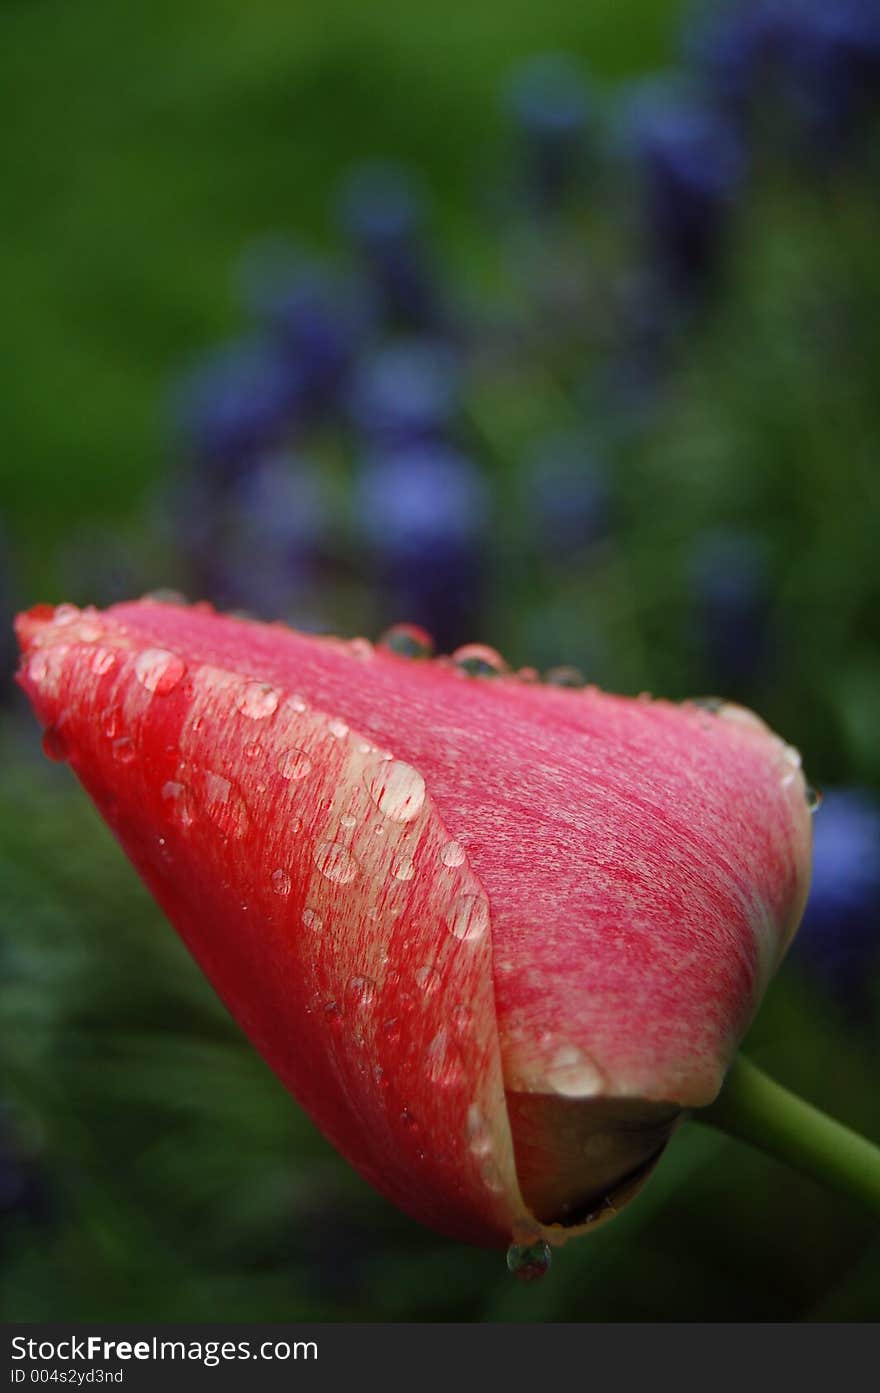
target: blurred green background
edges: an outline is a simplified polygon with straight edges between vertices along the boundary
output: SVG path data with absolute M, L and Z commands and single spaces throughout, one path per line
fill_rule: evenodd
M 248 249 L 282 236 L 340 266 L 352 260 L 338 213 L 340 180 L 362 160 L 402 162 L 426 191 L 431 257 L 456 324 L 372 325 L 357 353 L 368 363 L 383 343 L 439 345 L 456 360 L 455 448 L 469 461 L 464 510 L 484 522 L 440 541 L 440 604 L 468 576 L 456 619 L 517 664 L 575 665 L 606 687 L 674 696 L 718 688 L 754 705 L 802 751 L 812 780 L 830 790 L 815 825 L 822 846 L 808 931 L 771 990 L 748 1047 L 779 1079 L 878 1139 L 880 832 L 878 454 L 880 443 L 880 195 L 875 31 L 851 37 L 844 55 L 862 86 L 823 146 L 825 112 L 767 109 L 749 125 L 746 175 L 726 147 L 673 120 L 653 76 L 671 72 L 688 89 L 736 76 L 743 56 L 724 47 L 693 76 L 696 12 L 658 0 L 387 6 L 344 0 L 320 5 L 7 0 L 0 17 L 6 211 L 0 274 L 6 318 L 0 539 L 4 614 L 39 600 L 86 602 L 168 585 L 261 609 L 230 580 L 207 583 L 203 553 L 238 524 L 238 481 L 206 479 L 172 420 L 175 383 L 221 342 L 242 334 Z M 5 678 L 0 727 L 0 1304 L 8 1319 L 425 1320 L 862 1320 L 880 1311 L 880 1241 L 863 1213 L 784 1169 L 694 1125 L 682 1129 L 642 1198 L 596 1236 L 559 1253 L 544 1283 L 523 1288 L 507 1276 L 502 1257 L 447 1244 L 390 1209 L 325 1144 L 231 1024 L 66 770 L 42 760 L 38 733 Z M 394 609 L 409 583 L 404 553 L 385 554 L 369 523 L 370 501 L 385 475 L 360 465 L 349 422 L 303 427 L 314 475 L 328 491 L 319 545 L 298 533 L 285 598 L 262 609 L 350 633 L 424 615 Z M 563 207 L 536 206 L 516 181 L 527 163 L 504 90 L 520 64 L 544 52 L 566 52 L 588 82 L 589 166 Z M 223 514 L 207 543 L 187 529 L 210 506 Z M 583 529 L 563 546 L 555 530 L 570 513 Z

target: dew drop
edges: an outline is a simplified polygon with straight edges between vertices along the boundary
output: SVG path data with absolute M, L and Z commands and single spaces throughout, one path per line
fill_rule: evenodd
M 136 750 L 134 742 L 131 737 L 122 737 L 113 741 L 112 750 L 114 759 L 119 763 L 125 765 L 132 763 L 136 755 Z
M 337 718 L 333 718 L 328 723 L 328 732 L 336 739 L 344 739 L 349 733 L 349 725 L 342 720 Z
M 69 748 L 64 734 L 58 727 L 50 726 L 45 729 L 42 738 L 42 749 L 47 758 L 55 762 L 65 762 L 69 756 Z
M 378 646 L 400 657 L 411 659 L 429 659 L 436 649 L 431 634 L 419 626 L 408 624 L 398 624 L 387 629 L 378 640 Z
M 450 1088 L 459 1083 L 463 1075 L 463 1067 L 461 1057 L 457 1047 L 449 1038 L 448 1031 L 442 1027 L 433 1038 L 427 1048 L 425 1057 L 429 1080 L 435 1085 L 441 1088 Z
M 346 847 L 337 842 L 322 842 L 315 848 L 313 859 L 318 870 L 328 880 L 342 884 L 350 882 L 358 872 L 358 864 Z
M 452 664 L 467 675 L 473 677 L 496 677 L 504 674 L 509 670 L 507 665 L 499 653 L 487 645 L 477 644 L 467 644 L 457 649 L 452 655 Z
M 174 689 L 182 679 L 186 671 L 186 665 L 178 656 L 166 650 L 156 648 L 145 650 L 137 656 L 134 669 L 136 676 L 143 686 L 151 693 L 161 696 L 166 695 Z
M 546 1072 L 546 1082 L 554 1092 L 565 1097 L 590 1097 L 600 1092 L 604 1083 L 603 1077 L 596 1065 L 591 1061 L 575 1046 L 565 1045 L 557 1049 L 551 1059 Z
M 284 897 L 289 896 L 291 889 L 291 878 L 288 872 L 282 868 L 277 868 L 272 873 L 271 880 L 273 891 L 278 895 Z
M 321 932 L 323 928 L 323 920 L 320 914 L 315 910 L 311 908 L 304 908 L 301 918 L 303 926 L 314 932 Z
M 77 606 L 68 603 L 64 603 L 59 605 L 55 608 L 53 617 L 55 625 L 64 626 L 74 623 L 80 617 L 81 611 Z
M 421 774 L 411 766 L 401 761 L 391 760 L 369 766 L 364 772 L 364 783 L 371 798 L 381 813 L 393 821 L 409 822 L 419 815 L 425 799 L 425 784 Z
M 287 698 L 285 705 L 298 714 L 306 712 L 308 708 L 307 702 L 300 694 L 293 694 Z
M 272 715 L 277 709 L 280 697 L 278 691 L 270 685 L 256 682 L 246 684 L 238 699 L 237 708 L 242 715 L 253 720 L 260 720 L 265 719 Z
M 287 780 L 295 782 L 304 779 L 312 771 L 312 760 L 306 752 L 297 748 L 291 748 L 282 752 L 277 761 L 278 772 Z
M 256 742 L 247 743 L 243 748 L 243 753 L 246 758 L 252 760 L 258 758 L 262 752 L 262 746 Z
M 360 661 L 367 661 L 372 658 L 374 652 L 372 643 L 367 639 L 363 637 L 358 637 L 351 639 L 348 645 L 350 654 Z
M 357 826 L 357 818 L 351 814 L 344 814 L 340 819 L 340 826 L 348 830 L 349 830 Z
M 424 965 L 415 970 L 414 975 L 414 979 L 416 983 L 425 994 L 429 995 L 436 991 L 440 984 L 440 977 L 436 970 L 428 965 Z
M 537 683 L 540 679 L 540 673 L 535 667 L 527 666 L 517 670 L 516 675 L 521 682 L 530 683 Z
M 93 655 L 91 663 L 91 668 L 93 673 L 98 676 L 104 676 L 110 672 L 115 668 L 117 661 L 116 655 L 111 649 L 105 648 L 98 648 Z
M 194 815 L 190 790 L 185 783 L 178 781 L 168 781 L 162 787 L 161 794 L 163 801 L 166 805 L 166 813 L 172 820 L 185 827 L 190 825 L 194 820 Z
M 447 918 L 447 924 L 453 936 L 462 941 L 472 941 L 481 937 L 486 931 L 489 925 L 489 902 L 481 895 L 466 894 L 457 898 Z
M 823 795 L 821 790 L 809 784 L 806 787 L 806 800 L 808 809 L 811 814 L 815 814 L 819 809 L 823 801 Z
M 405 856 L 400 856 L 392 863 L 391 870 L 392 875 L 397 881 L 406 882 L 411 881 L 415 874 L 415 866 L 412 859 Z
M 529 1246 L 511 1244 L 507 1251 L 506 1260 L 509 1272 L 520 1281 L 529 1282 L 543 1278 L 549 1270 L 551 1263 L 551 1249 L 546 1241 L 542 1240 Z
M 691 698 L 688 704 L 712 714 L 718 714 L 726 704 L 724 698 L 716 696 L 709 695 Z
M 454 841 L 450 841 L 444 845 L 440 852 L 440 859 L 443 864 L 451 869 L 462 865 L 465 860 L 465 852 L 463 847 L 458 843 Z
M 585 679 L 582 673 L 575 667 L 567 665 L 552 667 L 545 673 L 545 680 L 549 685 L 567 688 L 582 688 L 585 684 Z
M 488 1157 L 492 1151 L 492 1139 L 488 1126 L 479 1105 L 471 1104 L 468 1110 L 466 1128 L 469 1148 L 474 1155 L 480 1157 Z
M 366 1009 L 374 1002 L 377 990 L 375 981 L 371 977 L 358 975 L 350 978 L 346 988 L 347 999 L 354 1008 L 360 1010 Z
M 200 777 L 206 813 L 214 824 L 223 835 L 235 839 L 241 838 L 246 833 L 249 820 L 245 804 L 240 794 L 231 780 L 210 770 L 203 770 Z

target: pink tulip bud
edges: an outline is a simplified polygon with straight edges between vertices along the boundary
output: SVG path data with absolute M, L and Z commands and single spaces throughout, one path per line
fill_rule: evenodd
M 471 646 L 462 660 L 408 658 L 363 640 L 328 639 L 147 600 L 106 611 L 41 607 L 20 618 L 21 681 L 44 728 L 47 754 L 68 760 L 146 883 L 243 1029 L 323 1132 L 375 1187 L 414 1217 L 450 1236 L 485 1245 L 558 1243 L 608 1219 L 639 1189 L 684 1113 L 710 1103 L 797 925 L 809 884 L 810 820 L 798 756 L 744 708 L 633 699 L 519 680 L 488 650 Z

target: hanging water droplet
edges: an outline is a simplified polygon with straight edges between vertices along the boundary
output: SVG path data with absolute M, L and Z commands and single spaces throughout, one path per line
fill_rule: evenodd
M 238 711 L 247 718 L 254 720 L 260 720 L 268 718 L 277 710 L 280 698 L 278 691 L 270 685 L 256 682 L 247 683 L 240 695 L 237 704 Z
M 487 930 L 490 918 L 488 902 L 483 895 L 466 894 L 458 897 L 447 916 L 447 925 L 454 936 L 461 941 L 471 941 L 480 938 Z
M 425 800 L 425 783 L 420 773 L 409 765 L 399 760 L 390 760 L 368 766 L 363 775 L 364 783 L 371 798 L 381 813 L 392 821 L 409 822 L 418 816 Z
M 145 650 L 138 655 L 134 667 L 136 677 L 149 692 L 161 696 L 169 694 L 182 679 L 186 671 L 186 665 L 178 656 L 166 650 L 155 648 Z
M 823 799 L 823 794 L 821 790 L 807 783 L 806 788 L 806 800 L 808 809 L 811 814 L 815 814 L 821 806 Z
M 378 646 L 401 657 L 412 659 L 427 659 L 433 656 L 435 648 L 431 635 L 421 627 L 409 624 L 398 624 L 387 629 L 378 640 Z
M 323 921 L 321 915 L 315 910 L 311 908 L 305 908 L 302 913 L 301 919 L 304 926 L 314 932 L 320 932 L 323 928 Z
M 498 652 L 487 645 L 477 644 L 467 644 L 457 649 L 452 655 L 452 661 L 455 667 L 470 677 L 497 677 L 509 671 L 507 664 Z
M 312 760 L 306 752 L 297 748 L 291 748 L 282 752 L 277 761 L 277 770 L 284 779 L 295 782 L 305 778 L 312 771 Z
M 47 758 L 55 762 L 65 762 L 69 756 L 69 748 L 63 732 L 57 727 L 50 726 L 45 729 L 42 738 L 42 749 Z
M 575 1046 L 565 1045 L 558 1048 L 552 1057 L 546 1072 L 546 1080 L 549 1087 L 558 1094 L 565 1097 L 589 1097 L 598 1094 L 603 1087 L 604 1079 L 596 1065 Z
M 585 679 L 580 671 L 576 667 L 568 665 L 561 665 L 549 669 L 545 675 L 545 681 L 550 685 L 568 688 L 582 688 L 585 684 Z
M 455 868 L 463 864 L 465 860 L 465 852 L 463 847 L 457 842 L 451 841 L 444 845 L 440 852 L 440 859 L 443 864 L 450 868 Z
M 318 871 L 328 880 L 342 884 L 347 883 L 355 877 L 358 871 L 358 864 L 346 847 L 339 843 L 331 842 L 322 842 L 315 849 L 313 858 Z
M 289 896 L 291 889 L 291 878 L 288 872 L 282 868 L 277 868 L 272 873 L 271 879 L 273 891 L 278 895 L 284 897 Z
M 506 1261 L 509 1272 L 519 1280 L 529 1282 L 543 1278 L 551 1267 L 551 1249 L 546 1241 L 541 1240 L 529 1246 L 511 1244 L 507 1251 Z

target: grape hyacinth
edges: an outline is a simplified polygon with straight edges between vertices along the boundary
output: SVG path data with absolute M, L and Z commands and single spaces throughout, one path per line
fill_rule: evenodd
M 691 554 L 690 575 L 696 602 L 696 632 L 710 688 L 740 699 L 748 692 L 763 670 L 768 659 L 768 630 L 770 590 L 766 549 L 761 538 L 747 532 L 716 531 L 704 534 L 698 541 Z
M 340 204 L 343 226 L 364 267 L 377 316 L 385 325 L 416 331 L 439 328 L 442 318 L 438 290 L 424 238 L 425 209 L 421 192 L 405 171 L 392 164 L 374 163 L 358 167 L 349 177 L 342 190 Z
M 530 60 L 516 72 L 509 88 L 509 106 L 515 124 L 519 147 L 520 177 L 526 202 L 536 213 L 558 212 L 575 191 L 584 172 L 589 102 L 586 85 L 576 64 L 567 55 L 545 55 Z

